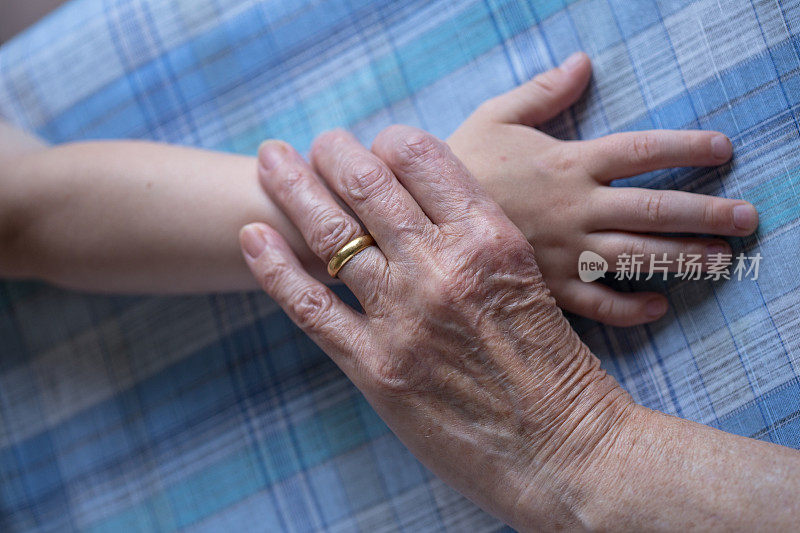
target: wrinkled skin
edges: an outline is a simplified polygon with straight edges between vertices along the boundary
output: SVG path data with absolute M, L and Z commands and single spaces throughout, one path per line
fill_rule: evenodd
M 800 518 L 800 453 L 794 450 L 725 433 L 706 426 L 657 413 L 635 403 L 603 369 L 570 328 L 544 284 L 530 243 L 440 140 L 413 128 L 395 127 L 380 133 L 370 153 L 343 131 L 322 136 L 311 150 L 315 170 L 284 142 L 266 142 L 259 153 L 261 184 L 302 233 L 310 249 L 324 261 L 362 231 L 359 220 L 378 242 L 354 256 L 338 274 L 363 305 L 363 314 L 349 307 L 306 271 L 280 234 L 263 223 L 243 227 L 240 238 L 247 263 L 260 284 L 353 381 L 384 420 L 417 457 L 446 482 L 518 530 L 713 531 L 792 531 Z M 357 220 L 338 203 L 334 195 L 348 205 Z
M 351 135 L 340 131 L 323 135 L 312 148 L 312 160 L 320 176 L 289 146 L 276 140 L 263 144 L 260 155 L 262 185 L 302 232 L 309 246 L 326 263 L 337 249 L 363 232 L 359 223 L 341 208 L 321 180 L 352 209 L 378 243 L 355 256 L 338 274 L 363 305 L 364 314 L 357 313 L 304 271 L 280 235 L 264 225 L 249 226 L 241 235 L 246 258 L 265 290 L 282 305 L 292 319 L 328 353 L 363 392 L 380 415 L 415 454 L 447 482 L 501 518 L 518 527 L 575 525 L 581 494 L 543 491 L 536 485 L 540 476 L 567 483 L 575 467 L 592 461 L 633 403 L 612 378 L 608 377 L 568 324 L 544 285 L 532 246 L 442 141 L 413 128 L 393 127 L 379 135 L 370 154 Z

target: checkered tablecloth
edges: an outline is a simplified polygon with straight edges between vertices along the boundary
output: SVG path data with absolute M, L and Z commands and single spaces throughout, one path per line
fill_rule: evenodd
M 481 101 L 514 86 L 582 48 L 594 59 L 595 75 L 587 98 L 547 128 L 563 138 L 592 138 L 612 131 L 658 127 L 719 129 L 733 138 L 736 160 L 726 168 L 664 171 L 635 178 L 635 183 L 747 198 L 760 209 L 762 224 L 756 237 L 733 241 L 734 249 L 763 255 L 758 281 L 674 281 L 660 287 L 669 294 L 673 310 L 657 324 L 621 330 L 575 320 L 581 335 L 637 400 L 648 406 L 744 435 L 800 448 L 800 339 L 798 335 L 800 140 L 797 117 L 800 94 L 800 5 L 794 0 L 530 0 L 526 2 L 455 0 L 418 1 L 306 0 L 75 0 L 0 49 L 0 115 L 55 142 L 95 138 L 143 138 L 253 154 L 262 138 L 283 138 L 304 152 L 318 133 L 336 126 L 347 127 L 367 143 L 386 125 L 405 122 L 446 137 Z M 61 291 L 39 283 L 0 283 L 0 531 L 169 531 L 183 528 L 200 531 L 493 531 L 503 526 L 438 481 L 407 452 L 335 366 L 263 294 L 241 294 L 178 298 L 97 297 Z

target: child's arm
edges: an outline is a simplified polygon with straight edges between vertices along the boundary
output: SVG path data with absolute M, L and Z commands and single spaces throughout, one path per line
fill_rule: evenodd
M 310 252 L 292 225 L 259 187 L 254 158 L 141 142 L 76 143 L 49 148 L 23 134 L 5 129 L 0 144 L 0 277 L 38 278 L 69 287 L 95 291 L 172 293 L 248 289 L 257 286 L 240 256 L 237 233 L 244 224 L 260 220 L 281 231 L 305 265 L 321 279 L 330 281 L 324 267 Z M 571 105 L 585 89 L 591 69 L 587 56 L 579 55 L 571 65 L 546 72 L 531 82 L 486 103 L 447 142 L 535 245 L 541 271 L 559 304 L 566 309 L 610 324 L 627 325 L 655 320 L 666 311 L 664 296 L 653 293 L 618 293 L 598 284 L 584 284 L 577 279 L 577 256 L 583 249 L 598 252 L 612 264 L 618 252 L 692 252 L 725 241 L 702 239 L 670 239 L 635 232 L 674 231 L 736 235 L 750 234 L 756 226 L 755 210 L 745 202 L 676 192 L 610 188 L 601 184 L 611 179 L 663 167 L 720 164 L 731 156 L 727 140 L 721 158 L 714 155 L 711 142 L 714 132 L 639 132 L 583 142 L 560 142 L 528 126 L 544 121 Z M 741 230 L 733 226 L 733 207 L 744 205 L 750 219 Z M 650 302 L 656 304 L 656 313 L 648 312 Z
M 300 256 L 324 279 L 327 275 L 280 211 L 275 208 L 257 182 L 255 158 L 142 142 L 90 142 L 50 147 L 8 126 L 1 126 L 0 137 L 0 277 L 37 278 L 70 287 L 94 291 L 171 293 L 247 289 L 258 287 L 240 255 L 237 234 L 242 225 L 255 220 L 265 221 L 282 230 Z

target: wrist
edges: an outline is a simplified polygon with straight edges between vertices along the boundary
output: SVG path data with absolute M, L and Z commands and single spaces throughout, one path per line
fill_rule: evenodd
M 509 522 L 520 531 L 565 529 L 574 530 L 602 530 L 614 524 L 622 510 L 612 496 L 615 484 L 623 482 L 625 441 L 620 436 L 638 415 L 641 407 L 619 396 L 603 401 L 586 411 L 586 416 L 569 431 L 570 436 L 549 460 L 534 472 L 520 493 Z
M 579 340 L 573 356 L 564 358 L 565 363 L 557 367 L 558 384 L 543 399 L 547 409 L 536 412 L 527 427 L 531 438 L 527 463 L 513 468 L 516 497 L 504 518 L 514 527 L 523 531 L 545 529 L 591 529 L 591 524 L 603 521 L 593 513 L 603 508 L 597 505 L 598 498 L 603 498 L 602 488 L 607 479 L 608 457 L 619 457 L 619 448 L 626 445 L 621 436 L 629 434 L 628 428 L 637 424 L 641 409 L 614 378 L 601 369 L 598 359 Z M 566 335 L 577 335 L 570 329 Z
M 574 513 L 582 528 L 588 530 L 636 530 L 640 528 L 630 519 L 645 508 L 642 501 L 636 502 L 639 497 L 648 498 L 648 492 L 644 486 L 636 486 L 638 482 L 659 476 L 665 484 L 668 476 L 658 473 L 647 456 L 652 453 L 658 456 L 663 435 L 654 416 L 658 413 L 632 402 L 626 413 L 606 436 L 582 468 L 574 470 L 570 486 L 581 488 L 581 499 L 574 501 Z M 649 435 L 650 444 L 642 448 L 641 435 Z M 646 479 L 631 473 L 649 471 Z

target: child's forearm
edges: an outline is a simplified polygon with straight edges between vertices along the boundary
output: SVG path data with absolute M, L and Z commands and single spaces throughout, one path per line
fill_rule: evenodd
M 43 279 L 67 287 L 91 291 L 172 293 L 252 289 L 257 286 L 241 256 L 238 241 L 239 228 L 252 221 L 264 221 L 283 233 L 306 265 L 325 280 L 324 266 L 309 252 L 295 228 L 271 202 L 258 183 L 255 158 L 151 143 L 110 141 L 62 145 L 0 160 L 0 257 L 0 276 Z

